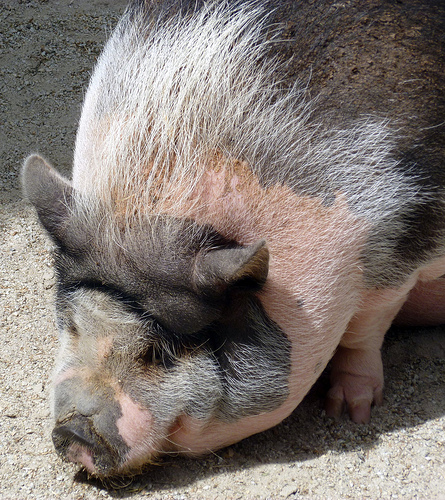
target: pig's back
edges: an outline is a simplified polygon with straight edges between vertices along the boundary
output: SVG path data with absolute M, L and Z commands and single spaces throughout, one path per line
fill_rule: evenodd
M 141 203 L 150 211 L 164 211 L 183 217 L 196 215 L 200 201 L 196 196 L 209 171 L 218 172 L 222 165 L 235 159 L 244 163 L 264 189 L 279 185 L 290 188 L 296 196 L 319 198 L 324 206 L 333 206 L 338 195 L 344 196 L 353 214 L 372 226 L 363 255 L 368 286 L 395 286 L 423 262 L 443 253 L 444 227 L 443 199 L 444 173 L 444 100 L 441 79 L 444 72 L 444 8 L 441 2 L 419 2 L 415 0 L 402 4 L 358 0 L 345 3 L 289 1 L 274 2 L 272 12 L 264 2 L 225 2 L 214 8 L 203 2 L 133 2 L 99 62 L 85 101 L 75 154 L 74 186 L 116 206 L 123 200 Z M 212 214 L 206 222 L 218 224 L 230 211 Z

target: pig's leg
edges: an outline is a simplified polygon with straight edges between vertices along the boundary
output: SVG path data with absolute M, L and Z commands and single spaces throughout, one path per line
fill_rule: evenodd
M 383 370 L 380 350 L 385 334 L 405 301 L 408 294 L 414 283 L 411 280 L 398 290 L 382 290 L 369 292 L 364 298 L 363 307 L 354 317 L 351 321 L 332 360 L 331 387 L 326 399 L 326 411 L 328 415 L 338 418 L 346 405 L 352 421 L 359 423 L 369 422 L 372 403 L 380 405 L 382 401 L 383 379 Z

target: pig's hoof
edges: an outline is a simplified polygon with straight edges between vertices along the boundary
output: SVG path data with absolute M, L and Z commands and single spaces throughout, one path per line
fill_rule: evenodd
M 325 405 L 325 409 L 328 416 L 339 419 L 346 408 L 352 421 L 356 423 L 365 424 L 369 422 L 371 413 L 371 404 L 382 405 L 382 389 L 380 385 L 376 386 L 366 377 L 361 377 L 346 373 L 344 373 L 339 376 L 337 381 L 333 387 L 328 392 Z

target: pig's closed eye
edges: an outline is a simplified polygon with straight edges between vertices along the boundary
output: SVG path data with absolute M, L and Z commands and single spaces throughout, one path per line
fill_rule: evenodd
M 146 364 L 148 365 L 152 365 L 156 366 L 162 363 L 163 356 L 160 347 L 155 344 L 153 344 L 149 346 L 148 347 L 141 357 L 142 361 Z
M 174 357 L 170 349 L 155 343 L 151 343 L 153 344 L 148 345 L 145 351 L 141 354 L 140 359 L 143 364 L 148 367 L 158 366 L 163 367 L 167 369 L 172 367 L 174 364 Z
M 77 325 L 71 324 L 68 327 L 68 331 L 70 335 L 70 336 L 74 337 L 78 337 L 79 335 L 79 333 L 76 326 Z

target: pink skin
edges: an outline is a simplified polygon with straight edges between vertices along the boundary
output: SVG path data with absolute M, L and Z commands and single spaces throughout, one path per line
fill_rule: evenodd
M 294 406 L 290 400 L 278 409 L 271 412 L 256 416 L 246 417 L 235 423 L 224 423 L 219 421 L 213 420 L 206 422 L 201 421 L 186 415 L 182 415 L 177 421 L 174 427 L 171 428 L 166 449 L 186 454 L 192 456 L 198 456 L 222 448 L 254 434 L 270 428 L 274 423 L 278 423 L 288 416 L 293 411 Z
M 66 457 L 69 461 L 83 465 L 87 471 L 93 474 L 96 470 L 96 468 L 93 460 L 92 453 L 88 449 L 83 446 L 76 444 L 71 444 L 67 452 Z
M 67 380 L 74 377 L 78 375 L 78 370 L 73 368 L 69 368 L 69 369 L 62 371 L 58 373 L 57 374 L 53 380 L 53 385 L 54 387 L 66 380 Z
M 416 326 L 429 326 L 445 324 L 445 279 L 439 278 L 431 282 L 418 282 L 411 291 L 406 302 L 404 304 L 395 320 L 396 324 Z
M 439 325 L 445 323 L 445 257 L 436 259 L 423 269 L 420 270 L 417 282 L 410 292 L 407 299 L 395 320 L 395 324 L 412 325 Z
M 119 392 L 117 399 L 120 404 L 122 411 L 122 416 L 118 419 L 117 424 L 118 430 L 125 443 L 130 447 L 130 451 L 127 456 L 123 469 L 141 466 L 147 461 L 147 452 L 149 456 L 154 455 L 155 448 L 155 441 L 153 436 L 154 424 L 152 413 L 135 402 L 126 394 Z

